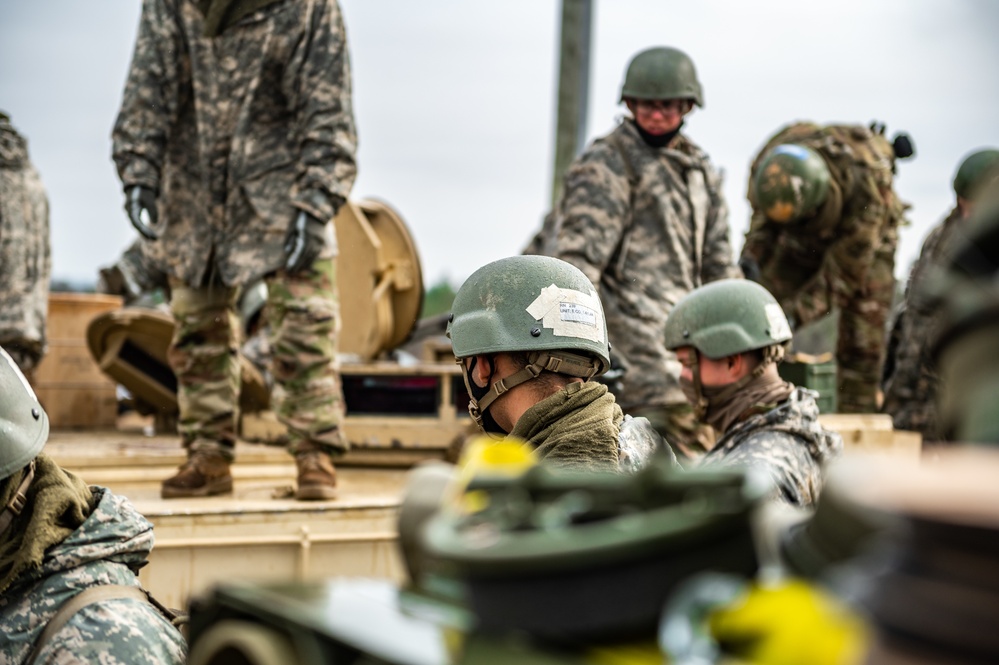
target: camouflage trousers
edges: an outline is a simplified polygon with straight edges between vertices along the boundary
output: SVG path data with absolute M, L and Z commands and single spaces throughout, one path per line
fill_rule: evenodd
M 838 410 L 843 413 L 872 413 L 878 411 L 878 397 L 887 340 L 887 325 L 890 315 L 895 286 L 894 275 L 895 242 L 888 242 L 883 244 L 876 254 L 863 289 L 841 307 L 837 343 L 836 356 L 838 368 Z
M 309 269 L 293 276 L 281 270 L 266 277 L 268 296 L 265 311 L 270 328 L 271 366 L 275 382 L 271 402 L 278 418 L 288 429 L 287 448 L 292 453 L 319 449 L 336 456 L 344 453 L 349 445 L 339 429 L 345 413 L 336 352 L 340 321 L 336 290 L 334 259 L 318 259 Z M 233 460 L 239 414 L 240 366 L 239 350 L 241 337 L 236 310 L 238 289 L 217 284 L 194 288 L 171 278 L 171 309 L 177 325 L 167 357 L 178 380 L 179 430 L 187 450 L 214 450 Z

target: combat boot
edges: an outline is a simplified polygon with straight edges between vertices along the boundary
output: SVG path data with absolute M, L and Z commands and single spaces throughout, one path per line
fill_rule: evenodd
M 186 462 L 180 467 L 178 473 L 164 481 L 161 488 L 161 498 L 169 498 L 200 497 L 231 493 L 232 489 L 232 480 L 229 461 L 220 453 L 213 451 L 194 451 Z
M 336 497 L 336 477 L 335 470 L 330 457 L 327 453 L 316 450 L 297 453 L 295 457 L 297 469 L 297 489 L 295 495 L 296 500 L 328 500 Z

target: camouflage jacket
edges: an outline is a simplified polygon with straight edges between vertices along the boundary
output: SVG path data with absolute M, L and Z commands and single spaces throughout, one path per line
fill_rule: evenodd
M 605 385 L 595 382 L 576 382 L 535 404 L 521 416 L 510 435 L 525 440 L 537 450 L 540 458 L 547 463 L 578 470 L 613 470 L 632 472 L 641 468 L 658 449 L 672 455 L 671 449 L 645 418 L 634 418 L 624 415 Z
M 95 486 L 93 490 L 99 498 L 98 505 L 84 523 L 66 539 L 46 553 L 42 566 L 16 581 L 0 598 L 0 665 L 18 665 L 26 659 L 46 625 L 62 604 L 87 587 L 103 584 L 138 586 L 136 571 L 144 564 L 153 545 L 152 525 L 136 511 L 129 501 Z M 39 653 L 36 663 L 100 663 L 104 665 L 159 665 L 185 662 L 186 646 L 181 634 L 150 604 L 131 599 L 112 599 L 86 606 L 76 613 Z
M 631 119 L 623 121 L 610 135 L 596 140 L 571 166 L 565 175 L 564 192 L 559 203 L 551 253 L 581 269 L 599 291 L 604 308 L 612 351 L 625 370 L 619 400 L 623 409 L 686 402 L 678 383 L 680 368 L 674 354 L 666 350 L 662 336 L 668 312 L 683 295 L 706 282 L 742 275 L 734 264 L 729 239 L 728 214 L 721 190 L 721 180 L 705 153 L 684 135 L 679 133 L 665 148 L 652 148 L 643 141 Z
M 883 135 L 862 126 L 838 125 L 822 127 L 809 123 L 796 123 L 782 129 L 770 139 L 752 163 L 748 198 L 754 212 L 742 251 L 742 257 L 753 259 L 759 266 L 762 282 L 781 303 L 786 313 L 800 326 L 815 320 L 862 293 L 868 271 L 878 251 L 894 252 L 897 241 L 897 227 L 902 223 L 905 208 L 893 191 L 894 152 L 892 146 Z M 827 200 L 812 217 L 786 224 L 770 222 L 756 204 L 752 186 L 760 162 L 772 148 L 785 142 L 810 147 L 824 158 L 830 171 L 831 179 Z
M 891 415 L 896 429 L 920 432 L 925 441 L 938 441 L 940 437 L 937 429 L 936 410 L 939 379 L 930 356 L 928 342 L 932 332 L 939 324 L 938 310 L 911 296 L 919 291 L 932 266 L 939 263 L 944 247 L 960 225 L 960 212 L 956 207 L 945 219 L 929 233 L 924 242 L 919 256 L 910 273 L 899 321 L 899 335 L 893 363 L 894 370 L 886 382 L 882 411 Z
M 775 485 L 774 497 L 795 506 L 811 506 L 818 499 L 822 484 L 822 468 L 830 461 L 842 453 L 843 443 L 839 434 L 824 429 L 818 421 L 817 393 L 798 387 L 785 402 L 765 413 L 754 415 L 733 425 L 719 437 L 714 448 L 700 460 L 699 465 L 731 465 L 754 466 L 766 471 Z
M 205 38 L 202 16 L 193 0 L 144 0 L 138 35 L 118 117 L 113 132 L 113 156 L 123 185 L 144 185 L 158 192 L 160 223 L 167 225 L 162 237 L 150 249 L 160 255 L 155 261 L 188 285 L 201 286 L 207 274 L 216 274 L 229 286 L 245 284 L 283 265 L 285 234 L 300 209 L 329 221 L 347 198 L 356 175 L 356 135 L 352 109 L 350 72 L 345 30 L 336 0 L 278 1 L 255 11 L 213 38 Z
M 0 114 L 0 344 L 15 342 L 37 347 L 40 353 L 44 348 L 46 339 L 46 324 L 51 266 L 51 260 L 48 200 L 39 176 L 29 159 L 26 140 L 13 128 L 7 116 Z

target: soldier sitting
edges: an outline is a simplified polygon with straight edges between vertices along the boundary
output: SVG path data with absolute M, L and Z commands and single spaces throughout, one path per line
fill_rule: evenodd
M 109 665 L 140 663 L 184 663 L 186 649 L 184 640 L 162 611 L 152 604 L 139 585 L 136 571 L 144 565 L 153 544 L 152 525 L 125 499 L 99 487 L 89 487 L 79 478 L 63 470 L 41 451 L 48 437 L 48 418 L 9 355 L 0 348 L 0 563 L 0 663 L 103 663 Z
M 789 324 L 778 302 L 763 286 L 747 280 L 722 280 L 697 288 L 678 302 L 668 318 L 665 331 L 666 347 L 675 351 L 683 367 L 680 378 L 681 386 L 699 418 L 714 427 L 719 436 L 716 446 L 703 457 L 699 464 L 754 465 L 764 468 L 775 482 L 775 497 L 796 506 L 809 506 L 817 500 L 821 487 L 821 468 L 843 450 L 840 435 L 826 430 L 817 422 L 818 410 L 813 392 L 781 380 L 776 369 L 792 336 Z
M 658 448 L 673 456 L 672 450 L 645 418 L 626 417 L 605 385 L 592 380 L 609 368 L 609 349 L 603 309 L 594 287 L 580 270 L 561 260 L 542 256 L 516 256 L 490 263 L 473 273 L 457 291 L 447 331 L 470 396 L 470 414 L 484 432 L 519 437 L 534 447 L 543 461 L 577 469 L 633 470 L 641 465 Z

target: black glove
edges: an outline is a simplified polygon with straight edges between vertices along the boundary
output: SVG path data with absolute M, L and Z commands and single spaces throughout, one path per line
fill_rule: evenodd
M 894 137 L 893 144 L 893 150 L 896 158 L 901 159 L 911 158 L 915 153 L 914 143 L 909 135 L 905 133 L 899 133 Z
M 285 268 L 290 273 L 295 274 L 311 266 L 324 248 L 326 243 L 326 223 L 304 211 L 300 211 L 289 229 L 285 240 L 284 249 L 286 256 Z
M 758 262 L 752 257 L 744 255 L 740 257 L 738 264 L 742 271 L 745 279 L 760 283 L 762 278 L 760 268 Z
M 160 233 L 154 228 L 158 220 L 156 193 L 150 188 L 140 185 L 132 185 L 125 188 L 125 210 L 134 228 L 144 237 L 149 240 L 158 240 Z M 142 217 L 145 212 L 145 219 Z

